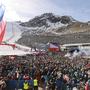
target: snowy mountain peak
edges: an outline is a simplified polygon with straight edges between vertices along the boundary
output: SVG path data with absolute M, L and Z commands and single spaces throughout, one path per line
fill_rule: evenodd
M 36 17 L 28 21 L 29 22 L 21 23 L 20 25 L 28 27 L 40 27 L 45 26 L 46 27 L 50 27 L 50 23 L 48 26 L 48 22 L 50 22 L 52 24 L 60 23 L 63 24 L 68 24 L 74 22 L 72 21 L 77 21 L 72 18 L 73 17 L 67 16 L 59 16 L 55 15 L 52 13 L 45 13 L 39 16 L 36 16 Z
M 19 25 L 23 26 L 24 29 L 23 34 L 26 34 L 27 32 L 27 35 L 32 35 L 30 34 L 34 35 L 47 34 L 49 32 L 52 34 L 57 34 L 58 29 L 60 32 L 65 31 L 66 31 L 68 26 L 70 27 L 71 25 L 78 22 L 79 21 L 77 21 L 70 16 L 61 16 L 55 15 L 52 13 L 45 13 L 39 16 L 36 16 L 36 17 L 32 19 L 27 22 L 22 23 Z

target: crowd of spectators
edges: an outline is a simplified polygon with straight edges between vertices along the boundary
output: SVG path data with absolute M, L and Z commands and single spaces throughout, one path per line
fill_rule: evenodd
M 24 83 L 27 82 L 28 82 L 29 86 L 29 89 L 25 89 L 28 90 L 39 90 L 38 88 L 34 88 L 34 80 L 36 79 L 38 82 L 37 87 L 41 87 L 42 89 L 43 90 L 90 90 L 90 73 L 89 69 L 90 69 L 89 65 L 88 64 L 90 64 L 90 59 L 86 59 L 80 58 L 72 60 L 71 60 L 67 58 L 62 59 L 59 55 L 52 55 L 54 56 L 48 55 L 42 55 L 36 56 L 29 55 L 25 56 L 13 56 L 15 57 L 9 56 L 5 56 L 0 58 L 0 90 L 16 90 L 21 89 L 19 90 L 24 90 Z M 87 65 L 89 66 L 87 67 L 86 67 Z

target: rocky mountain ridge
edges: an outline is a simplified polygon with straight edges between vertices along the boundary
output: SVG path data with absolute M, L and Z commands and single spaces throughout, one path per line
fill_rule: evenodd
M 59 42 L 60 44 L 73 43 L 81 43 L 90 42 L 89 37 L 90 39 L 90 22 L 81 22 L 72 18 L 71 16 L 58 16 L 51 13 L 46 13 L 39 16 L 36 16 L 36 17 L 32 19 L 27 22 L 20 23 L 20 25 L 22 28 L 22 36 L 18 41 L 18 43 L 25 44 L 29 46 L 33 46 L 35 45 L 37 46 L 39 44 L 45 44 L 49 42 Z

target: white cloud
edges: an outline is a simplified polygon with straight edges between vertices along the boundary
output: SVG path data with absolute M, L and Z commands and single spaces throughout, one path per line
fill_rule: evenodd
M 9 9 L 8 11 L 8 8 L 5 12 L 4 18 L 8 21 L 16 21 L 20 20 L 20 18 L 18 14 L 14 11 Z
M 69 15 L 75 17 L 79 19 L 80 17 L 80 19 L 84 17 L 83 16 L 87 15 L 89 14 L 86 14 L 90 12 L 88 11 L 84 13 L 83 14 L 78 11 L 78 10 L 82 11 L 84 10 L 81 10 L 80 6 L 79 9 L 75 9 L 72 7 L 78 7 L 76 6 L 69 6 L 67 2 L 65 3 L 67 4 L 63 4 L 63 2 L 66 0 L 60 1 L 60 0 L 56 0 L 56 2 L 59 1 L 57 2 L 61 1 L 60 2 L 61 5 L 55 3 L 55 1 L 51 0 L 2 0 L 2 2 L 5 6 L 6 7 L 6 11 L 5 16 L 7 20 L 28 20 L 29 18 L 33 18 L 35 16 L 39 15 L 43 13 L 51 12 L 59 15 Z M 74 1 L 74 2 L 78 2 L 76 1 L 78 0 Z M 88 19 L 88 16 L 87 17 Z
M 34 1 L 30 0 L 4 0 L 3 3 L 5 5 L 6 9 L 6 14 L 5 12 L 6 15 L 5 16 L 7 20 L 11 19 L 12 20 L 16 20 L 14 19 L 18 20 L 19 18 L 22 19 L 23 19 L 23 17 L 27 18 L 27 17 L 31 18 L 39 14 L 46 12 L 56 12 L 57 13 L 59 9 L 62 13 L 64 11 L 58 7 L 48 0 L 40 0 L 42 1 L 38 0 L 32 0 Z
M 11 0 L 10 1 L 6 0 L 1 3 L 4 4 L 5 7 L 5 14 L 4 14 L 4 17 L 7 21 L 16 21 L 16 20 L 20 20 L 20 18 L 17 12 L 16 12 L 16 10 L 13 8 L 13 4 L 12 3 L 10 3 Z M 13 0 L 12 1 L 13 1 Z

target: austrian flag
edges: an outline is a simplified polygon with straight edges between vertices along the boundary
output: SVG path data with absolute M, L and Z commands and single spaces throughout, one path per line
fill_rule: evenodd
M 52 52 L 58 52 L 59 50 L 59 46 L 55 44 L 51 43 L 50 42 L 48 50 Z

